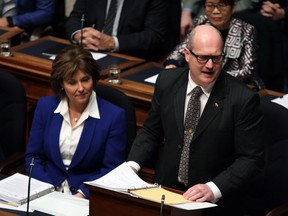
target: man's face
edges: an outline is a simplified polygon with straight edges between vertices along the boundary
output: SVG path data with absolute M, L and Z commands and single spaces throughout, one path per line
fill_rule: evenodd
M 195 35 L 194 40 L 194 45 L 191 49 L 185 48 L 184 52 L 186 60 L 189 66 L 190 71 L 190 75 L 192 79 L 196 84 L 201 86 L 205 86 L 215 81 L 218 77 L 221 71 L 223 58 L 222 57 L 222 44 L 221 39 L 210 36 L 205 35 L 198 37 L 200 36 Z

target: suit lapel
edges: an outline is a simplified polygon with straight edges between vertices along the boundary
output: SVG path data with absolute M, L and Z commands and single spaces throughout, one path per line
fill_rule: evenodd
M 52 147 L 48 149 L 52 150 L 51 151 L 51 156 L 57 165 L 58 166 L 62 169 L 65 169 L 60 151 L 59 142 L 59 138 L 62 125 L 63 118 L 61 114 L 57 113 L 58 114 L 54 114 L 51 124 L 52 125 L 50 134 L 49 138 L 49 142 Z
M 210 123 L 214 118 L 221 109 L 222 111 L 225 95 L 226 93 L 225 76 L 221 73 L 215 84 L 202 114 L 198 124 L 197 128 L 193 137 L 192 141 L 196 139 Z
M 184 124 L 184 107 L 186 95 L 188 80 L 188 73 L 183 73 L 183 75 L 179 83 L 178 88 L 176 91 L 176 93 L 174 99 L 174 106 L 176 119 L 178 131 L 182 138 L 183 138 Z
M 95 135 L 95 129 L 97 122 L 98 121 L 91 117 L 88 117 L 88 118 L 85 123 L 77 148 L 74 155 L 77 155 L 77 157 L 73 157 L 73 158 L 70 165 L 70 170 L 83 160 L 83 159 L 87 154 L 87 150 L 88 152 L 92 143 L 93 135 L 94 133 Z
M 92 2 L 96 5 L 94 7 L 90 5 L 86 6 L 87 7 L 95 8 L 94 19 L 93 19 L 95 23 L 94 24 L 96 25 L 95 28 L 100 31 L 101 31 L 104 25 L 106 15 L 107 5 L 107 1 L 109 0 L 102 0 L 98 1 L 94 1 Z M 91 27 L 90 25 L 89 27 Z
M 120 16 L 118 27 L 118 33 L 120 32 L 123 26 L 123 25 L 125 22 L 126 17 L 131 13 L 130 9 L 132 5 L 136 3 L 134 1 L 136 0 L 124 0 L 121 13 Z

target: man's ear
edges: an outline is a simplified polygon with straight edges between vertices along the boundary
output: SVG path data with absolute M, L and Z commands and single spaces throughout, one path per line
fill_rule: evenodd
M 185 47 L 183 52 L 184 52 L 185 59 L 187 63 L 189 63 L 190 55 L 190 54 L 189 50 Z

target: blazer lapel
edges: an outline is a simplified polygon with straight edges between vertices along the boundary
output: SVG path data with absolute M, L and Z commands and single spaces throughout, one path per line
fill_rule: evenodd
M 214 118 L 220 110 L 222 110 L 226 90 L 225 81 L 225 76 L 221 73 L 215 84 L 202 114 L 199 120 L 199 122 L 196 130 L 194 135 L 193 136 L 192 141 L 196 139 L 210 123 Z
M 98 121 L 91 117 L 88 117 L 88 118 L 85 123 L 80 139 L 76 150 L 74 155 L 77 155 L 77 157 L 73 157 L 73 158 L 70 165 L 70 169 L 72 168 L 82 161 L 85 156 L 87 155 L 87 150 L 88 152 L 92 143 L 93 135 L 94 133 L 95 135 L 95 129 L 97 122 Z
M 60 167 L 60 168 L 65 170 L 65 167 L 63 163 L 62 157 L 60 151 L 59 142 L 59 138 L 62 125 L 63 118 L 61 114 L 57 113 L 56 115 L 55 113 L 51 122 L 51 130 L 49 138 L 49 142 L 52 147 L 50 148 L 51 152 L 51 158 L 52 156 L 56 164 Z

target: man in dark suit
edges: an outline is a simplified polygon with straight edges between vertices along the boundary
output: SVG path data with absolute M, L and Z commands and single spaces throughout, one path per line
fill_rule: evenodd
M 263 116 L 259 106 L 259 96 L 250 89 L 227 73 L 221 72 L 223 59 L 222 54 L 223 43 L 220 33 L 213 27 L 209 25 L 200 25 L 193 30 L 184 52 L 189 68 L 168 69 L 161 72 L 158 77 L 152 102 L 152 106 L 147 119 L 137 135 L 127 160 L 135 171 L 139 170 L 159 148 L 160 143 L 164 142 L 155 169 L 155 182 L 162 185 L 186 191 L 183 195 L 186 199 L 199 202 L 208 201 L 217 203 L 218 207 L 205 210 L 203 215 L 242 215 L 244 204 L 242 203 L 246 184 L 262 169 L 264 163 L 262 142 L 263 128 L 262 122 Z M 183 142 L 185 135 L 189 130 L 184 128 L 184 118 L 191 92 L 196 86 L 200 86 L 203 92 L 200 98 L 201 116 L 190 143 L 188 177 L 187 184 L 178 175 L 181 156 L 184 146 Z
M 172 40 L 167 37 L 169 25 L 168 19 L 169 17 L 169 9 L 167 0 L 143 0 L 139 1 L 131 0 L 117 0 L 116 3 L 112 0 L 77 0 L 66 24 L 66 31 L 69 38 L 72 42 L 80 44 L 81 42 L 81 19 L 83 14 L 85 19 L 84 24 L 84 28 L 82 34 L 82 44 L 88 49 L 95 50 L 93 51 L 109 50 L 153 60 L 160 58 L 169 45 L 166 40 Z M 110 5 L 117 4 L 117 11 L 114 22 L 112 34 L 105 33 L 103 29 L 105 26 L 105 17 L 108 16 Z M 179 32 L 176 32 L 178 38 Z M 179 11 L 180 9 L 180 1 L 179 3 Z

